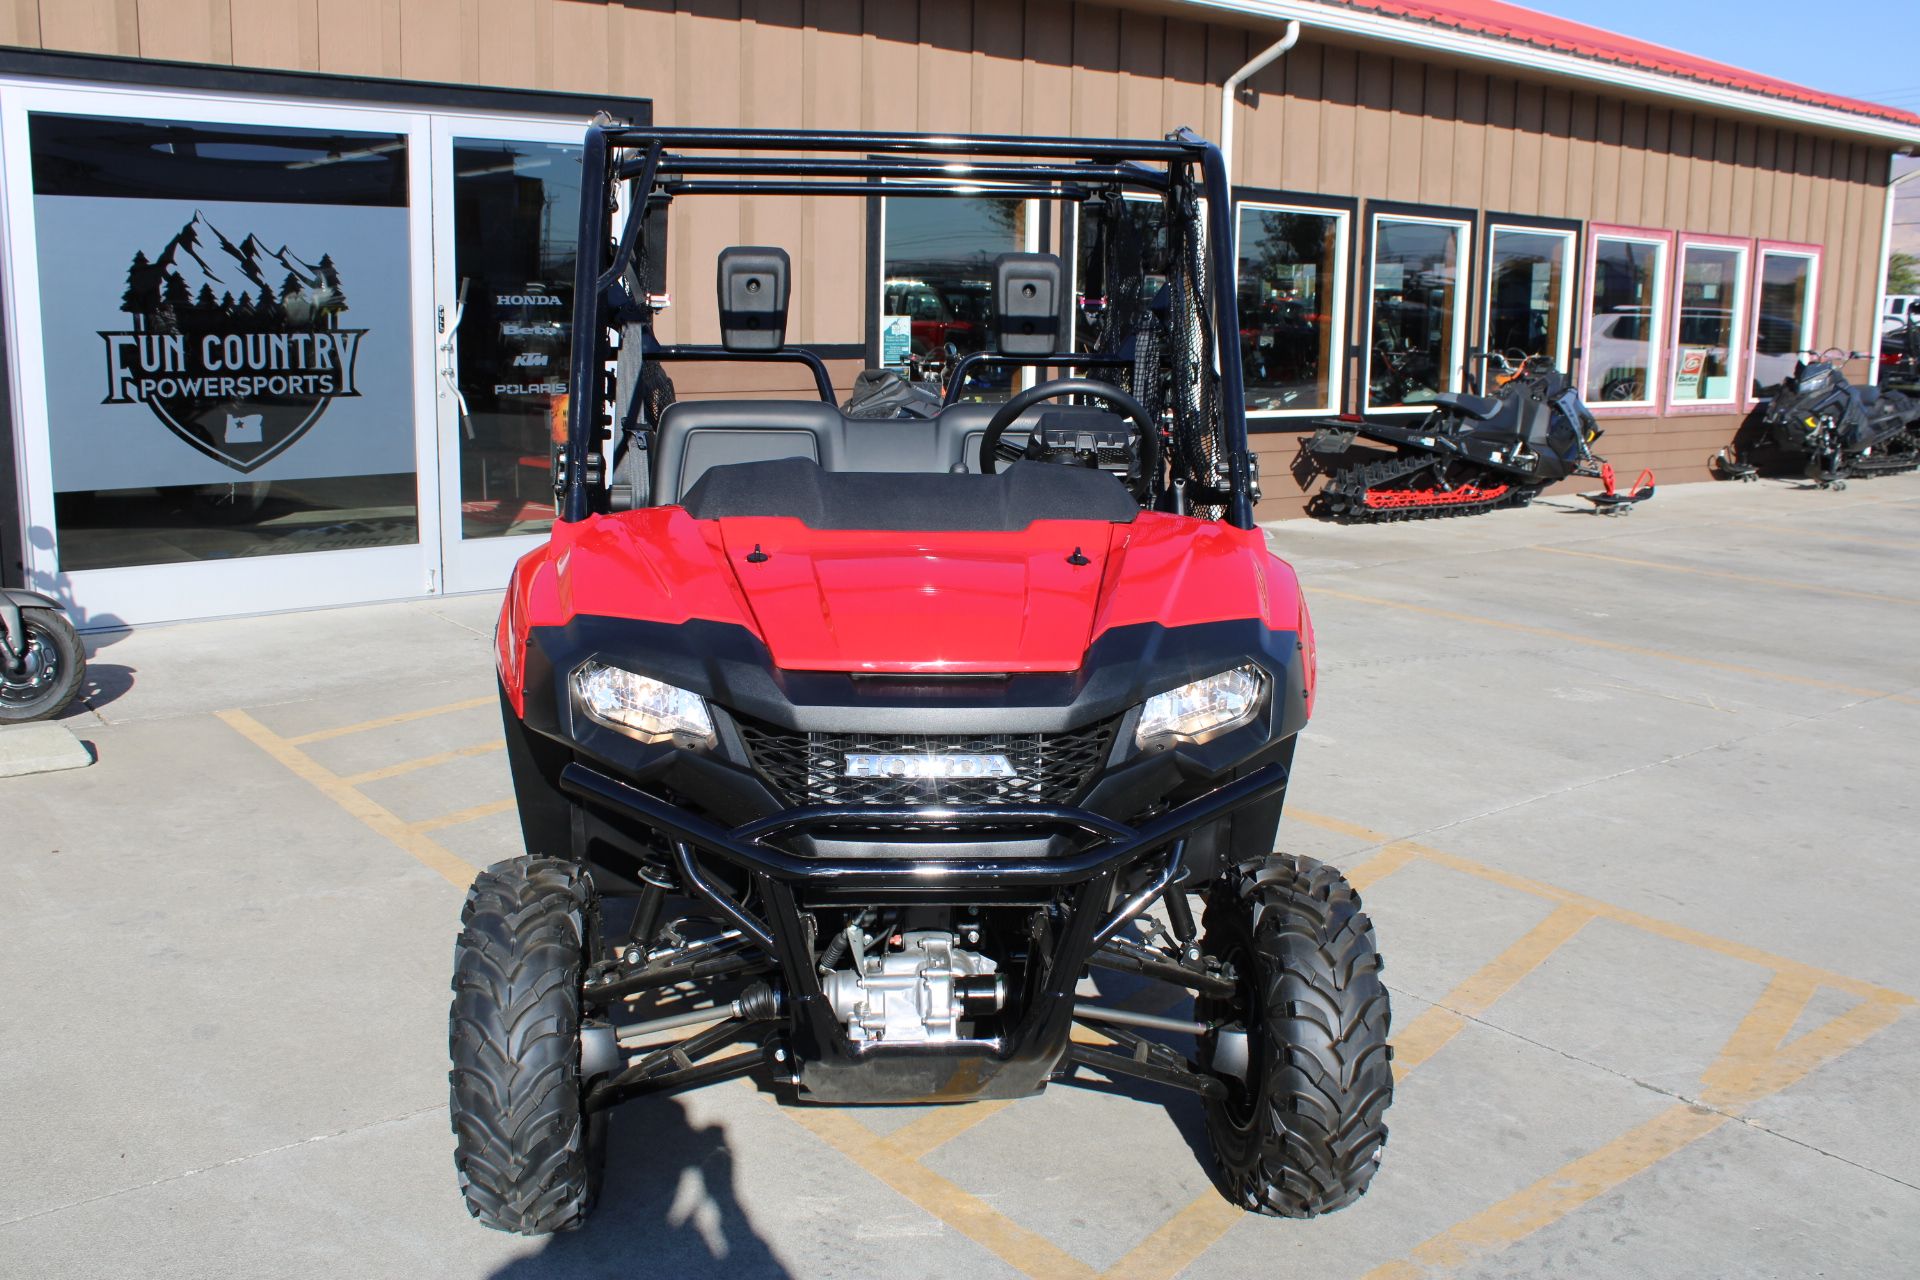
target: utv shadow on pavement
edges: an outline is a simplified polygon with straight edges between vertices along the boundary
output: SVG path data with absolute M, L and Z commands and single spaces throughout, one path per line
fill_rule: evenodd
M 659 1097 L 617 1108 L 611 1113 L 606 1177 L 596 1209 L 581 1229 L 548 1237 L 538 1252 L 514 1260 L 495 1272 L 492 1280 L 535 1280 L 610 1275 L 693 1277 L 726 1276 L 730 1280 L 792 1280 L 792 1275 L 753 1228 L 734 1186 L 734 1161 L 721 1125 L 692 1125 L 680 1100 Z

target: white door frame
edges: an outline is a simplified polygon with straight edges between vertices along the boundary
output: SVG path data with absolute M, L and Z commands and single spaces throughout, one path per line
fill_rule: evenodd
M 438 565 L 434 422 L 431 309 L 421 304 L 432 296 L 431 141 L 428 115 L 352 105 L 11 80 L 0 80 L 0 171 L 6 191 L 0 240 L 9 283 L 7 331 L 13 338 L 28 583 L 67 602 L 81 625 L 95 628 L 194 617 L 253 613 L 420 595 L 437 589 Z M 58 569 L 45 354 L 40 327 L 41 284 L 37 261 L 28 117 L 35 112 L 206 123 L 310 128 L 331 125 L 345 130 L 397 134 L 407 137 L 412 362 L 419 539 L 412 545 L 65 572 Z
M 452 324 L 459 307 L 454 208 L 456 176 L 453 165 L 454 138 L 582 145 L 587 124 L 557 121 L 552 118 L 434 114 L 432 128 L 434 278 L 433 313 L 446 316 L 451 333 L 434 338 L 434 390 L 439 456 L 439 525 L 445 590 L 449 592 L 483 591 L 504 588 L 516 560 L 548 539 L 544 532 L 466 540 L 462 533 L 459 403 L 452 384 L 440 371 L 449 366 L 457 370 L 459 329 Z M 466 306 L 474 308 L 477 301 L 470 295 Z M 617 193 L 624 201 L 624 183 Z

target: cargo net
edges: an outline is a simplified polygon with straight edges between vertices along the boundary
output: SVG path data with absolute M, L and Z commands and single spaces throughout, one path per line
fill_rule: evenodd
M 1083 288 L 1083 327 L 1093 353 L 1127 358 L 1126 366 L 1093 369 L 1091 375 L 1130 391 L 1156 422 L 1171 411 L 1170 479 L 1188 489 L 1191 514 L 1208 518 L 1223 517 L 1227 472 L 1212 328 L 1205 313 L 1210 285 L 1202 206 L 1186 192 L 1175 192 L 1166 202 L 1109 198 L 1090 205 L 1085 223 L 1094 242 L 1087 245 L 1087 260 L 1098 275 Z

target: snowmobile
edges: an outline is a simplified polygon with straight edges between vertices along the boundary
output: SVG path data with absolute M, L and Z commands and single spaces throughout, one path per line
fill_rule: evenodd
M 535 1235 L 578 1226 L 594 1205 L 611 1108 L 633 1099 L 751 1075 L 791 1104 L 954 1103 L 1027 1097 L 1086 1072 L 1197 1093 L 1222 1193 L 1248 1211 L 1308 1218 L 1352 1203 L 1375 1174 L 1393 1089 L 1388 1002 L 1369 918 L 1333 866 L 1273 852 L 1298 738 L 1314 704 L 1314 633 L 1293 569 L 1266 549 L 1244 413 L 1227 178 L 1219 150 L 1188 131 L 1144 141 L 634 128 L 601 123 L 585 136 L 568 432 L 555 457 L 559 517 L 549 540 L 515 567 L 494 638 L 507 748 L 526 852 L 480 873 L 467 896 L 454 959 L 450 1080 L 456 1168 L 470 1213 L 493 1228 Z M 862 418 L 819 398 L 674 400 L 646 389 L 668 213 L 705 193 L 853 198 L 978 194 L 1079 202 L 1091 220 L 1140 195 L 1159 202 L 1170 263 L 1159 275 L 1113 260 L 1100 351 L 1067 351 L 1072 296 L 1057 256 L 1013 252 L 993 262 L 994 360 L 1018 366 L 1020 389 L 1002 404 L 948 400 L 933 414 Z M 791 261 L 780 247 L 726 249 L 717 272 L 722 348 L 742 358 L 785 352 Z M 1113 982 L 1157 982 L 1193 1001 L 1170 1014 L 1115 1003 Z
M 1834 348 L 1798 364 L 1770 401 L 1763 421 L 1775 458 L 1789 466 L 1798 464 L 1818 488 L 1845 489 L 1847 479 L 1906 472 L 1920 467 L 1920 403 L 1904 392 L 1851 384 L 1840 370 L 1850 353 Z
M 1602 463 L 1589 449 L 1601 432 L 1571 381 L 1544 356 L 1476 351 L 1470 356 L 1496 367 L 1494 395 L 1440 392 L 1428 417 L 1412 425 L 1355 418 L 1321 419 L 1306 446 L 1306 462 L 1328 478 L 1309 505 L 1313 515 L 1349 522 L 1378 522 L 1473 514 L 1530 503 L 1547 485 L 1574 475 L 1599 477 Z

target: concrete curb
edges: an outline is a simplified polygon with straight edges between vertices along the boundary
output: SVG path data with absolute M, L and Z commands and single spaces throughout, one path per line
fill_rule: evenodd
M 0 728 L 0 779 L 88 767 L 94 761 L 92 751 L 63 723 L 41 722 Z

